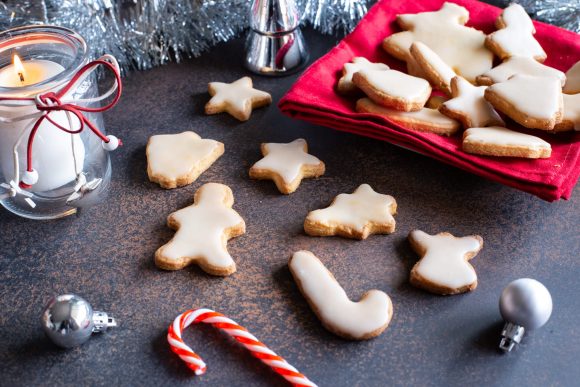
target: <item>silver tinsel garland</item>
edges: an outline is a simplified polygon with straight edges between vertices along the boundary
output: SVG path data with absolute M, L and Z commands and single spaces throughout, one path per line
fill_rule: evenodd
M 135 69 L 146 69 L 166 63 L 171 60 L 179 61 L 185 58 L 197 56 L 218 43 L 227 41 L 238 35 L 248 26 L 250 0 L 0 0 L 0 30 L 28 24 L 52 24 L 71 28 L 84 36 L 95 57 L 103 53 L 110 53 L 118 59 L 124 70 Z M 366 12 L 372 0 L 296 0 L 304 21 L 323 33 L 346 32 L 351 31 Z M 580 0 L 518 0 L 533 17 L 580 33 Z M 510 0 L 487 0 L 493 4 L 506 7 Z

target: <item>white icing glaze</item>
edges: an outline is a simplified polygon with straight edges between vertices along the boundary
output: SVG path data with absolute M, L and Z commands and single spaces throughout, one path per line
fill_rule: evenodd
M 419 78 L 394 70 L 374 70 L 362 69 L 359 72 L 373 87 L 390 96 L 407 100 L 412 100 L 423 97 L 430 89 L 430 85 L 426 80 Z
M 573 94 L 580 93 L 580 61 L 577 61 L 566 73 L 566 83 L 563 90 L 566 93 Z
M 352 63 L 348 63 L 344 64 L 344 70 L 343 75 L 340 80 L 341 83 L 344 83 L 345 87 L 351 88 L 356 86 L 352 82 L 352 78 L 355 73 L 363 69 L 372 70 L 384 71 L 389 69 L 388 65 L 381 63 L 374 63 L 369 61 L 363 57 L 356 57 L 352 59 Z
M 489 35 L 490 39 L 500 46 L 502 50 L 510 56 L 525 56 L 533 58 L 536 57 L 545 57 L 545 52 L 533 36 L 535 30 L 532 21 L 522 6 L 514 3 L 503 10 L 501 17 L 506 27 Z
M 452 111 L 460 112 L 468 116 L 473 127 L 484 126 L 491 124 L 505 124 L 501 118 L 491 105 L 484 98 L 484 94 L 487 87 L 483 86 L 474 86 L 470 83 L 461 77 L 457 77 L 454 82 L 456 86 L 453 90 L 453 98 L 443 103 L 443 105 Z
M 318 166 L 321 162 L 319 159 L 307 153 L 307 142 L 303 139 L 297 139 L 289 143 L 269 143 L 265 144 L 265 149 L 266 153 L 263 158 L 254 164 L 252 168 L 270 170 L 278 174 L 283 179 L 286 184 L 289 184 L 299 177 L 302 166 L 307 165 Z
M 524 147 L 532 149 L 551 149 L 551 145 L 547 142 L 538 137 L 515 131 L 502 127 L 479 127 L 467 129 L 464 135 L 463 143 L 477 143 L 501 146 L 513 146 Z
M 477 281 L 477 277 L 475 271 L 470 264 L 466 261 L 465 256 L 468 253 L 477 251 L 480 247 L 480 243 L 476 238 L 470 237 L 457 238 L 450 235 L 431 235 L 419 230 L 415 230 L 410 233 L 410 238 L 426 249 L 425 254 L 413 269 L 423 278 L 428 281 L 438 285 L 453 289 L 458 289 L 470 285 Z
M 573 122 L 574 128 L 576 131 L 580 131 L 580 94 L 571 95 L 563 94 L 564 108 L 564 120 Z
M 532 58 L 519 56 L 512 56 L 498 66 L 483 74 L 482 75 L 491 79 L 492 83 L 497 83 L 507 81 L 512 75 L 519 74 L 542 77 L 554 77 L 560 80 L 563 86 L 566 81 L 566 76 L 560 71 L 551 67 L 541 64 Z
M 201 187 L 196 195 L 196 202 L 192 205 L 175 212 L 170 215 L 180 225 L 172 240 L 161 248 L 165 259 L 180 260 L 184 257 L 194 257 L 214 267 L 227 268 L 235 264 L 226 248 L 225 230 L 245 223 L 238 213 L 231 208 L 233 201 L 229 202 L 226 200 L 228 187 L 218 183 L 207 183 Z
M 400 24 L 406 31 L 394 34 L 387 40 L 401 51 L 406 53 L 407 60 L 413 60 L 409 50 L 412 43 L 418 41 L 422 42 L 439 55 L 444 62 L 460 75 L 471 81 L 492 67 L 493 54 L 484 47 L 485 34 L 475 29 L 464 26 L 470 15 L 465 8 L 455 4 L 446 2 L 439 11 L 414 14 L 399 15 Z
M 369 99 L 365 98 L 358 101 L 357 105 L 365 112 L 384 116 L 388 118 L 393 117 L 397 118 L 410 119 L 425 122 L 443 126 L 456 125 L 458 122 L 442 114 L 437 109 L 422 108 L 421 110 L 413 112 L 403 112 L 387 108 L 377 105 Z
M 215 92 L 208 104 L 215 105 L 226 104 L 234 110 L 243 111 L 247 108 L 247 104 L 251 104 L 252 100 L 259 99 L 270 98 L 270 94 L 266 92 L 259 90 L 253 88 L 251 77 L 244 77 L 231 83 L 213 82 L 209 83 Z
M 147 148 L 147 157 L 149 169 L 153 175 L 161 175 L 169 179 L 175 180 L 182 176 L 189 174 L 195 166 L 201 163 L 219 147 L 219 142 L 209 139 L 203 139 L 194 132 L 189 131 L 178 134 L 155 135 L 150 138 Z
M 320 320 L 334 330 L 354 338 L 361 339 L 382 328 L 388 324 L 392 315 L 392 303 L 387 294 L 378 290 L 371 290 L 358 302 L 351 302 L 344 290 L 318 258 L 308 251 L 297 251 L 293 256 L 289 264 L 290 269 L 295 279 L 299 284 L 303 293 L 313 307 Z
M 519 111 L 529 116 L 544 119 L 552 119 L 560 109 L 560 104 L 562 99 L 561 84 L 558 79 L 551 77 L 538 77 L 516 74 L 506 81 L 501 83 L 494 84 L 488 87 L 491 89 L 503 99 L 511 104 Z
M 456 75 L 452 68 L 447 65 L 441 58 L 441 57 L 422 42 L 415 42 L 414 44 L 416 48 L 425 61 L 427 61 L 429 64 L 437 74 L 440 79 L 447 85 L 449 85 L 451 81 Z
M 377 193 L 367 184 L 362 184 L 351 194 L 339 194 L 331 205 L 325 209 L 321 209 L 310 212 L 307 217 L 309 220 L 329 225 L 342 224 L 363 233 L 364 226 L 370 223 L 383 224 L 390 224 L 395 222 L 392 213 L 392 207 L 396 204 L 395 199 L 391 196 Z

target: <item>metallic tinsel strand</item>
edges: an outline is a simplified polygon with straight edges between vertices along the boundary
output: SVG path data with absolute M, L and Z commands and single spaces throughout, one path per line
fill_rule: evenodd
M 44 23 L 64 26 L 79 32 L 85 37 L 94 57 L 107 53 L 113 54 L 118 59 L 124 70 L 137 69 L 146 69 L 175 60 L 198 56 L 218 43 L 227 41 L 238 35 L 248 26 L 250 0 L 0 0 L 0 30 L 22 25 Z M 304 20 L 323 33 L 350 32 L 363 16 L 372 0 L 295 0 Z M 533 17 L 580 33 L 580 0 L 518 0 Z M 488 0 L 488 2 L 505 7 L 511 0 Z

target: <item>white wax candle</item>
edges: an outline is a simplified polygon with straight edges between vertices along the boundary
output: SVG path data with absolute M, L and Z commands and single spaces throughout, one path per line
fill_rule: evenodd
M 79 136 L 66 133 L 45 120 L 39 128 L 35 137 L 32 151 L 33 167 L 39 174 L 39 179 L 30 191 L 39 192 L 56 189 L 76 179 L 76 170 L 81 171 L 83 167 L 85 154 L 85 147 Z M 47 60 L 30 60 L 22 62 L 21 69 L 14 64 L 0 68 L 0 87 L 7 87 L 16 88 L 28 86 L 26 90 L 19 91 L 9 96 L 28 97 L 35 93 L 34 86 L 30 86 L 48 79 L 64 71 L 63 67 L 58 63 Z M 13 146 L 32 120 L 25 120 L 12 123 L 0 123 L 0 155 L 2 162 L 4 177 L 7 181 L 13 178 Z M 8 107 L 0 105 L 0 116 L 7 118 L 12 118 L 33 113 L 38 110 L 33 106 L 19 107 Z M 26 151 L 28 135 L 27 133 L 18 148 L 21 174 L 26 167 Z M 63 127 L 69 127 L 67 116 L 65 112 L 53 112 L 50 117 Z M 77 119 L 73 117 L 73 123 L 78 123 Z

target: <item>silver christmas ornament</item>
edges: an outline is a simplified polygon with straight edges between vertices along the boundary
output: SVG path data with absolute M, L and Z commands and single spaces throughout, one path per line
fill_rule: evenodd
M 251 7 L 250 22 L 250 29 L 246 44 L 246 51 L 245 66 L 252 72 L 263 75 L 275 76 L 286 75 L 302 68 L 308 62 L 308 54 L 303 36 L 300 30 L 300 17 L 297 9 L 294 0 L 254 0 Z
M 506 322 L 501 334 L 502 338 L 500 343 L 500 347 L 503 351 L 508 352 L 512 350 L 521 341 L 526 330 L 531 330 L 539 328 L 545 324 L 549 319 L 552 311 L 552 299 L 550 293 L 544 285 L 534 279 L 526 278 L 522 278 L 512 282 L 506 286 L 502 292 L 499 303 L 500 313 Z
M 102 312 L 94 311 L 89 303 L 81 297 L 71 294 L 66 294 L 55 297 L 48 303 L 42 315 L 42 323 L 43 329 L 49 338 L 56 344 L 65 348 L 69 348 L 80 345 L 89 339 L 92 333 L 101 332 L 109 328 L 118 326 L 115 319 Z

